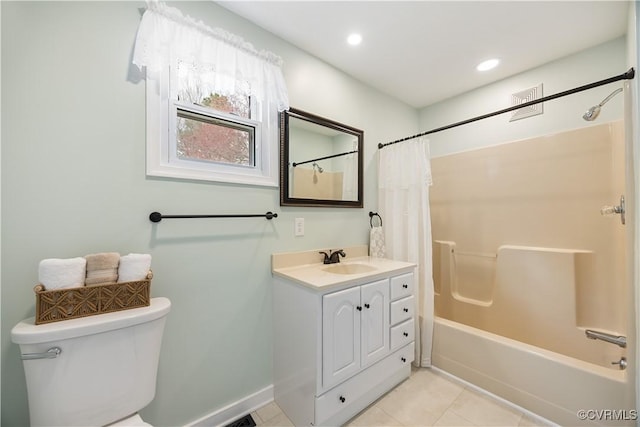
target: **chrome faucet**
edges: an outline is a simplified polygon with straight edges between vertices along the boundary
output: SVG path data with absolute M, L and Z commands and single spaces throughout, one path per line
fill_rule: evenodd
M 333 253 L 330 249 L 329 254 L 323 251 L 319 252 L 319 253 L 324 255 L 324 259 L 322 263 L 327 264 L 339 263 L 340 261 L 340 256 L 345 257 L 347 257 L 346 256 L 345 252 L 341 249 L 334 251 Z

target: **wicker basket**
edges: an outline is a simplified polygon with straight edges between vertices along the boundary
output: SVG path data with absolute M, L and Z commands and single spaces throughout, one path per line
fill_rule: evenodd
M 145 280 L 106 284 L 73 288 L 46 290 L 42 284 L 38 284 L 33 288 L 36 295 L 36 309 L 35 324 L 42 324 L 112 312 L 141 307 L 150 306 L 150 285 L 153 275 L 150 271 Z

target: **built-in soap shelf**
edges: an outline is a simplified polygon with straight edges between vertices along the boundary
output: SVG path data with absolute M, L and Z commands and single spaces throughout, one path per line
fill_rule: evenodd
M 496 252 L 472 251 L 463 251 L 458 249 L 455 241 L 435 240 L 434 245 L 434 283 L 436 294 L 452 298 L 458 301 L 479 306 L 489 307 L 493 304 L 499 290 L 500 282 L 512 287 L 517 283 L 522 281 L 517 278 L 523 275 L 535 276 L 536 272 L 546 268 L 557 273 L 566 275 L 568 280 L 574 282 L 576 277 L 580 277 L 581 273 L 573 270 L 582 263 L 567 258 L 567 255 L 589 254 L 593 252 L 579 249 L 556 248 L 510 245 L 500 245 Z
M 435 241 L 435 245 L 440 247 L 434 253 L 438 259 L 434 259 L 434 265 L 438 263 L 439 275 L 439 285 L 436 290 L 440 294 L 444 284 L 453 298 L 466 303 L 489 307 L 493 301 L 493 291 L 495 283 L 495 277 L 497 258 L 497 253 L 462 251 L 458 249 L 454 241 Z

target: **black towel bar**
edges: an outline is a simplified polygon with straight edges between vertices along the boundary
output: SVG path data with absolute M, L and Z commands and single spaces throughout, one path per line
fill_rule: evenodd
M 257 217 L 263 217 L 268 220 L 279 217 L 277 213 L 272 213 L 270 211 L 264 214 L 231 214 L 209 215 L 164 215 L 158 212 L 152 212 L 149 216 L 149 220 L 155 223 L 159 222 L 163 219 L 172 219 L 195 218 L 234 218 Z

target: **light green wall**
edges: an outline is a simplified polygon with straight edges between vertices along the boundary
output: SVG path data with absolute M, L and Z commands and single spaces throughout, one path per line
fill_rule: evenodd
M 626 72 L 628 68 L 626 56 L 626 39 L 622 37 L 603 44 L 543 65 L 497 82 L 429 106 L 420 110 L 420 130 L 425 131 L 510 107 L 512 94 L 542 84 L 544 97 Z M 452 129 L 429 135 L 432 156 L 436 156 L 543 135 L 565 130 L 578 128 L 622 118 L 623 110 L 623 96 L 618 95 L 606 104 L 595 122 L 587 122 L 582 119 L 584 112 L 601 101 L 615 89 L 622 86 L 623 82 L 617 82 L 543 103 L 543 114 L 510 122 L 512 113 L 507 113 Z
M 2 332 L 2 426 L 20 426 L 28 424 L 26 389 L 18 347 L 10 342 L 10 330 L 19 320 L 34 315 L 33 287 L 37 281 L 38 262 L 43 258 L 80 256 L 103 251 L 152 253 L 154 274 L 152 296 L 168 296 L 173 304 L 165 330 L 156 398 L 141 414 L 153 425 L 184 425 L 271 384 L 271 291 L 270 254 L 274 252 L 367 244 L 370 210 L 376 210 L 377 144 L 417 132 L 417 111 L 375 91 L 300 50 L 210 2 L 178 2 L 176 7 L 211 26 L 221 27 L 282 56 L 292 106 L 365 130 L 365 205 L 363 209 L 281 208 L 277 189 L 145 177 L 145 82 L 131 82 L 130 57 L 144 2 L 1 2 L 2 58 L 2 250 L 1 316 Z M 168 220 L 154 226 L 147 220 L 149 213 L 156 210 L 165 213 L 235 213 L 277 211 L 280 217 L 272 221 L 257 219 Z M 294 237 L 294 217 L 305 217 L 306 236 Z

